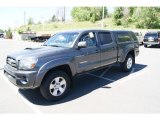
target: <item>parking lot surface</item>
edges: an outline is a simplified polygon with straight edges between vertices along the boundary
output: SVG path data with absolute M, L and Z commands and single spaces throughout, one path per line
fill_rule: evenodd
M 5 63 L 6 55 L 15 51 L 23 49 L 27 47 L 33 47 L 40 46 L 42 43 L 36 43 L 1 39 L 0 42 L 0 89 L 0 113 L 160 113 L 160 80 L 159 76 L 160 66 L 160 49 L 155 47 L 149 48 L 140 47 L 140 53 L 138 57 L 136 57 L 136 64 L 131 72 L 126 73 L 122 72 L 118 64 L 116 65 L 111 65 L 105 68 L 84 74 L 75 78 L 75 82 L 74 87 L 67 97 L 65 99 L 55 102 L 49 102 L 44 99 L 40 94 L 38 89 L 34 90 L 23 90 L 19 89 L 7 80 L 3 74 L 3 67 Z

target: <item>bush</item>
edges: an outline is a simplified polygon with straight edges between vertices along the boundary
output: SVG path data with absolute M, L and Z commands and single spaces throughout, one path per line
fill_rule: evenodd
M 90 20 L 93 24 L 94 23 L 96 22 L 96 15 L 94 13 Z
M 122 25 L 121 19 L 118 19 L 115 21 L 114 22 L 117 26 Z
M 6 31 L 6 38 L 8 39 L 12 39 L 12 32 L 10 28 L 7 30 Z
M 22 34 L 24 32 L 20 29 L 17 30 L 18 34 Z
M 129 27 L 129 24 L 133 23 L 132 22 L 132 18 L 130 17 L 123 17 L 122 19 L 122 23 L 123 27 Z
M 27 27 L 26 31 L 30 32 L 31 31 L 32 31 L 30 27 Z
M 53 26 L 54 28 L 58 28 L 58 27 L 55 23 Z

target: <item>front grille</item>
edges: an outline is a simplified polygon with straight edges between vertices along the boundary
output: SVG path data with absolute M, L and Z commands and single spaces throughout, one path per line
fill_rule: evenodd
M 8 57 L 7 58 L 6 63 L 11 66 L 15 68 L 17 68 L 16 61 L 14 58 Z

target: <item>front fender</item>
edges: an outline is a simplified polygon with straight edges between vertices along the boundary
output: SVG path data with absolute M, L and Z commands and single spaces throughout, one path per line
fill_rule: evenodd
M 67 65 L 65 64 L 69 65 L 70 68 L 73 76 L 76 74 L 76 70 L 74 64 L 74 60 L 70 58 L 66 57 L 65 58 L 61 58 L 54 60 L 52 60 L 44 64 L 39 70 L 37 74 L 37 76 L 34 84 L 34 88 L 36 88 L 40 86 L 43 79 L 46 73 L 50 70 L 61 65 Z

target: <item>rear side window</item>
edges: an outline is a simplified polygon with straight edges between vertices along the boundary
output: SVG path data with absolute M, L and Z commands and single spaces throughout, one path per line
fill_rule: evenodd
M 124 42 L 131 41 L 132 40 L 130 35 L 127 33 L 117 33 L 117 35 L 119 42 Z
M 138 40 L 135 34 L 131 32 L 130 34 L 131 36 L 131 40 L 138 41 Z
M 158 33 L 147 33 L 146 32 L 145 37 L 158 37 Z
M 100 32 L 98 33 L 100 40 L 101 44 L 103 45 L 112 43 L 112 38 L 110 33 L 108 32 Z

